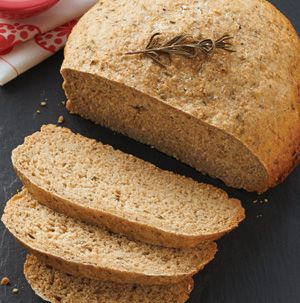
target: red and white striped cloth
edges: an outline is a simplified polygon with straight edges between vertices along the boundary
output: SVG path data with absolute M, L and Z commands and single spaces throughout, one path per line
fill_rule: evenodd
M 58 3 L 42 14 L 30 18 L 14 21 L 10 20 L 0 19 L 0 86 L 5 84 L 19 75 L 52 55 L 63 47 L 73 27 L 81 16 L 92 6 L 98 1 L 95 0 L 60 0 Z

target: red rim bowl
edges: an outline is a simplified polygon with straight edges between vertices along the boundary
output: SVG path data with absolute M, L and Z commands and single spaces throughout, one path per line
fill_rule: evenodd
M 43 12 L 48 9 L 59 1 L 60 0 L 0 0 L 0 18 L 11 19 L 21 19 L 31 17 L 38 14 Z

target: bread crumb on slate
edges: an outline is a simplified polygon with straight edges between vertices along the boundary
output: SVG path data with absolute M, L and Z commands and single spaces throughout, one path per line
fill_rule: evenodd
M 37 110 L 36 113 L 39 114 L 42 112 L 39 110 Z
M 252 202 L 254 204 L 258 203 L 263 204 L 263 203 L 267 203 L 270 201 L 266 198 L 264 199 L 257 199 Z
M 43 107 L 44 107 L 48 104 L 44 101 L 43 101 L 39 104 Z
M 62 101 L 62 103 L 61 101 L 62 105 L 64 105 L 65 107 L 66 101 Z
M 15 295 L 16 294 L 20 291 L 16 288 L 13 288 L 12 291 Z
M 10 282 L 9 278 L 7 277 L 3 277 L 1 280 L 1 285 L 8 285 Z
M 260 214 L 256 216 L 258 218 L 262 218 L 263 216 L 264 215 Z
M 60 124 L 62 124 L 64 121 L 64 117 L 63 116 L 59 116 L 58 121 L 56 121 Z

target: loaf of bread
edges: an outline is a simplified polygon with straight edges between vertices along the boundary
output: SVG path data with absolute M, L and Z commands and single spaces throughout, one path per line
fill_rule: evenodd
M 190 293 L 193 288 L 193 280 L 189 278 L 177 284 L 160 286 L 146 286 L 127 284 L 117 284 L 110 282 L 103 282 L 82 278 L 75 277 L 54 269 L 39 260 L 33 256 L 27 256 L 24 268 L 24 273 L 27 280 L 37 295 L 52 303 L 126 303 L 130 302 L 135 303 L 183 303 L 187 301 Z
M 214 258 L 217 248 L 215 243 L 204 243 L 193 249 L 179 249 L 165 248 L 129 240 L 123 236 L 109 232 L 103 228 L 83 223 L 67 217 L 52 210 L 34 200 L 26 190 L 24 190 L 11 199 L 7 204 L 2 219 L 5 225 L 21 244 L 40 259 L 58 269 L 73 275 L 106 281 L 113 281 L 119 283 L 135 283 L 153 285 L 159 285 L 179 282 L 196 273 Z
M 200 171 L 222 180 L 228 185 L 250 191 L 262 192 L 282 181 L 299 162 L 300 136 L 300 44 L 298 35 L 288 20 L 268 2 L 263 0 L 209 0 L 173 0 L 139 1 L 116 0 L 116 1 L 99 1 L 79 22 L 69 38 L 65 51 L 65 59 L 61 71 L 64 78 L 64 88 L 69 100 L 67 106 L 70 111 L 150 145 L 190 165 Z M 172 54 L 166 68 L 162 67 L 143 54 L 128 56 L 126 52 L 145 49 L 153 33 L 162 33 L 158 38 L 162 43 L 182 33 L 190 34 L 194 39 L 211 39 L 216 40 L 225 34 L 232 36 L 233 49 L 237 52 L 231 53 L 218 49 L 206 56 L 200 54 L 192 59 Z
M 41 131 L 26 138 L 24 143 L 12 152 L 12 163 L 17 173 L 28 190 L 38 201 L 55 210 L 76 218 L 95 224 L 104 225 L 114 232 L 124 234 L 138 240 L 167 247 L 196 247 L 200 242 L 215 240 L 236 227 L 244 217 L 244 211 L 239 200 L 229 198 L 225 192 L 212 186 L 201 184 L 191 179 L 160 169 L 149 163 L 82 136 L 64 128 L 49 125 L 42 127 Z

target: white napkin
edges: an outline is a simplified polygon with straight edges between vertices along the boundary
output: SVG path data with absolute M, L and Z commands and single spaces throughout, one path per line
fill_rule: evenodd
M 40 15 L 25 19 L 19 20 L 10 20 L 0 19 L 0 86 L 5 84 L 19 75 L 52 55 L 63 47 L 73 27 L 76 23 L 78 18 L 82 16 L 87 10 L 97 2 L 96 0 L 61 0 L 51 8 Z

